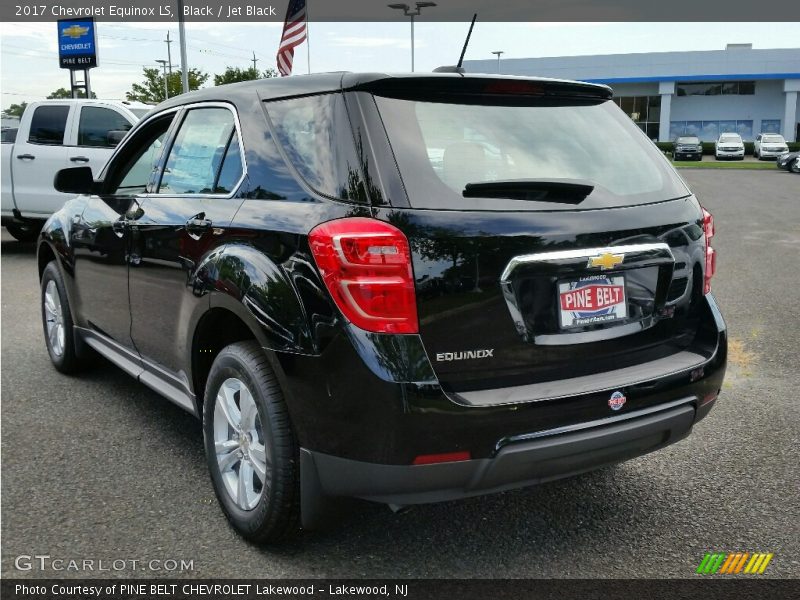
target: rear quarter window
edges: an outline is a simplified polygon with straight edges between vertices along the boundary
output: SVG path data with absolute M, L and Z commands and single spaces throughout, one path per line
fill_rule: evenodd
M 308 186 L 318 193 L 331 198 L 360 203 L 367 201 L 352 131 L 342 95 L 335 93 L 296 99 L 268 102 L 266 106 L 275 136 L 289 163 L 299 174 Z

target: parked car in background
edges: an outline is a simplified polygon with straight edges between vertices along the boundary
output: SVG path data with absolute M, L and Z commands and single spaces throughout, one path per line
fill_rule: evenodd
M 702 144 L 699 138 L 695 136 L 683 136 L 677 138 L 674 144 L 673 156 L 675 160 L 702 160 Z
M 718 160 L 725 158 L 743 160 L 745 153 L 744 143 L 740 135 L 736 133 L 723 133 L 715 143 L 715 158 Z
M 759 134 L 754 141 L 754 155 L 756 159 L 776 158 L 782 154 L 788 152 L 788 145 L 785 139 L 780 134 Z
M 126 133 L 151 107 L 145 104 L 119 101 L 63 99 L 34 102 L 27 106 L 16 131 L 4 130 L 2 136 L 2 168 L 4 173 L 0 195 L 2 222 L 12 236 L 21 241 L 30 241 L 35 239 L 44 221 L 73 196 L 55 191 L 53 180 L 58 171 L 70 165 L 86 165 L 99 173 L 115 147 Z
M 800 151 L 796 152 L 786 152 L 780 155 L 776 160 L 776 167 L 780 169 L 787 170 L 792 170 L 792 167 L 796 164 L 798 159 L 800 159 Z
M 0 130 L 0 143 L 12 143 L 15 141 L 18 130 L 18 127 L 5 127 Z
M 99 174 L 80 166 L 57 174 L 58 188 L 78 195 L 52 216 L 41 233 L 37 259 L 45 344 L 55 369 L 70 373 L 91 361 L 90 348 L 202 420 L 207 467 L 222 510 L 241 535 L 259 542 L 276 542 L 320 521 L 327 498 L 357 497 L 394 507 L 466 498 L 562 478 L 642 455 L 683 439 L 712 408 L 723 384 L 728 333 L 710 287 L 716 266 L 713 219 L 658 150 L 615 103 L 607 86 L 557 80 L 450 74 L 403 75 L 333 73 L 238 83 L 184 94 L 158 106 L 133 129 Z

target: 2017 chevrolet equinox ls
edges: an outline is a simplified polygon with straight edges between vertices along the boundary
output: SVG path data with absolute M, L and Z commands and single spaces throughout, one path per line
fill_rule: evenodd
M 222 509 L 239 533 L 258 542 L 274 542 L 319 519 L 329 497 L 356 497 L 399 506 L 455 499 L 541 483 L 635 457 L 680 440 L 709 412 L 720 390 L 726 365 L 726 328 L 709 286 L 715 269 L 713 221 L 662 154 L 614 103 L 608 87 L 567 81 L 453 74 L 401 75 L 336 73 L 249 82 L 202 90 L 171 99 L 150 112 L 125 138 L 101 174 L 81 166 L 60 171 L 54 186 L 76 195 L 44 227 L 37 251 L 46 346 L 57 370 L 75 373 L 95 351 L 202 420 L 208 467 Z

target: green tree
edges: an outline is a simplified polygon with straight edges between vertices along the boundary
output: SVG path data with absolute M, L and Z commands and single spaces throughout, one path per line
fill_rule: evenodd
M 214 82 L 215 86 L 244 81 L 275 77 L 278 75 L 276 70 L 269 68 L 261 72 L 254 67 L 243 69 L 236 67 L 231 67 L 229 65 L 223 73 L 214 75 Z
M 63 87 L 56 90 L 46 97 L 49 99 L 59 99 L 72 98 L 72 92 Z M 78 98 L 84 98 L 87 96 L 83 90 L 78 90 Z M 96 93 L 92 91 L 91 96 L 92 99 L 96 99 L 97 97 Z
M 132 83 L 131 90 L 125 94 L 129 101 L 137 101 L 147 103 L 157 103 L 164 100 L 164 76 L 162 70 L 156 67 L 152 68 L 144 67 L 143 72 L 144 80 L 140 83 Z M 192 67 L 188 73 L 189 87 L 190 91 L 198 89 L 208 80 L 210 75 Z M 181 71 L 177 70 L 167 76 L 169 96 L 173 97 L 182 94 Z
M 20 119 L 26 108 L 28 103 L 23 101 L 19 104 L 12 104 L 6 109 L 2 112 L 3 116 L 11 118 L 16 117 Z

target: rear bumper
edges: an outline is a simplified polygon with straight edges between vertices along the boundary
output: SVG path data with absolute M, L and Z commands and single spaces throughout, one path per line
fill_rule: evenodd
M 660 407 L 584 424 L 572 430 L 562 429 L 539 433 L 531 439 L 514 441 L 499 447 L 491 458 L 427 465 L 383 465 L 346 459 L 303 449 L 300 454 L 304 483 L 312 481 L 318 493 L 324 496 L 355 497 L 397 505 L 419 504 L 458 499 L 528 486 L 577 474 L 645 454 L 681 440 L 688 435 L 700 412 L 706 413 L 713 401 L 697 409 L 695 398 L 676 401 Z

